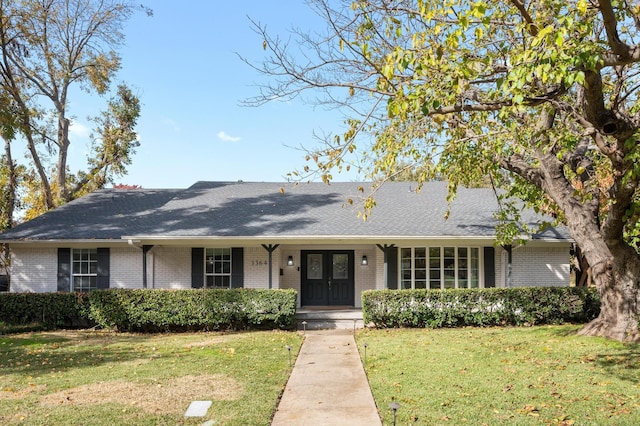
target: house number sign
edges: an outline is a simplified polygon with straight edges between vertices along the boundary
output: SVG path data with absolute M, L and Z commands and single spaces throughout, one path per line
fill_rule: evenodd
M 251 262 L 251 266 L 256 267 L 264 267 L 268 266 L 268 261 L 266 260 L 252 260 Z

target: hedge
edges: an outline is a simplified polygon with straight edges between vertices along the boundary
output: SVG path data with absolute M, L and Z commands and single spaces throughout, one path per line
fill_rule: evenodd
M 124 331 L 170 331 L 266 328 L 291 328 L 294 324 L 297 294 L 295 290 L 270 290 L 248 289 L 216 290 L 211 289 L 173 290 L 110 289 L 94 291 L 87 293 L 14 293 L 0 294 L 0 322 L 11 326 L 37 324 L 45 328 L 78 327 L 89 327 L 96 326 Z
M 412 290 L 370 290 L 362 293 L 364 323 L 372 323 L 377 327 L 410 327 L 429 328 L 470 326 L 531 325 L 568 323 L 585 323 L 596 317 L 600 309 L 600 301 L 596 288 L 574 287 L 526 287 L 528 288 L 488 289 Z
M 115 328 L 120 331 L 173 331 L 263 328 L 289 328 L 294 324 L 297 294 L 295 290 L 223 289 L 197 289 L 193 290 L 119 290 L 95 291 L 90 293 L 89 317 L 98 325 L 107 328 Z
M 88 293 L 0 293 L 0 322 L 13 326 L 20 326 L 37 325 L 42 328 L 51 329 L 69 327 L 85 327 L 90 325 L 88 318 Z

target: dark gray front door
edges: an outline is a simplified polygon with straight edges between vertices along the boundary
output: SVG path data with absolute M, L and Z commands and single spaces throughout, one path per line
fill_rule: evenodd
M 301 280 L 301 301 L 303 306 L 354 305 L 354 251 L 318 250 L 319 251 L 302 251 Z

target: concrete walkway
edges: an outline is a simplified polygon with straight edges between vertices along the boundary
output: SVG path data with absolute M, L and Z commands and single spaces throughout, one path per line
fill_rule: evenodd
M 273 420 L 272 426 L 294 426 L 298 425 L 311 426 L 330 425 L 371 426 L 382 425 L 358 352 L 352 330 L 319 330 L 306 332 L 305 339 Z

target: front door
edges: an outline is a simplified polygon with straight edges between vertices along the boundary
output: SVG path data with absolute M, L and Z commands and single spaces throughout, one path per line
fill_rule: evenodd
M 302 260 L 301 269 L 301 301 L 303 306 L 354 305 L 354 251 L 320 250 L 316 251 L 301 251 Z

